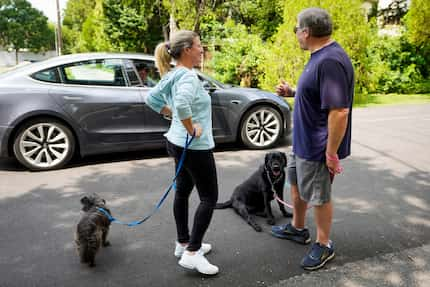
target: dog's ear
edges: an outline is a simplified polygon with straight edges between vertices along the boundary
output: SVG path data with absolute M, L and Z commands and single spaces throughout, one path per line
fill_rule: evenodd
M 89 205 L 90 204 L 90 200 L 87 196 L 83 196 L 85 197 L 81 198 L 80 203 L 81 201 L 81 204 L 85 206 L 85 205 Z
M 270 159 L 270 153 L 266 153 L 265 157 L 264 164 L 267 165 Z
M 284 160 L 285 166 L 287 165 L 287 157 L 285 153 L 284 152 L 280 152 L 281 155 Z
M 83 204 L 82 210 L 86 212 L 87 211 L 89 210 L 94 203 L 94 199 L 90 197 L 84 196 L 81 200 L 82 206 Z

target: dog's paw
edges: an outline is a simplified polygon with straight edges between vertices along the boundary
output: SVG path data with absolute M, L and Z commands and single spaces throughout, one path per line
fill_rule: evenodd
M 264 212 L 256 212 L 255 215 L 261 217 L 266 218 L 267 216 L 268 215 Z
M 275 225 L 275 219 L 274 218 L 270 218 L 265 221 L 270 225 Z
M 256 225 L 252 227 L 256 230 L 254 231 L 261 232 L 262 230 L 262 229 L 259 225 Z
M 293 214 L 287 211 L 283 212 L 282 211 L 283 216 L 287 218 L 289 218 L 293 217 Z
M 105 241 L 103 244 L 103 247 L 107 247 L 112 245 L 111 244 L 109 241 Z

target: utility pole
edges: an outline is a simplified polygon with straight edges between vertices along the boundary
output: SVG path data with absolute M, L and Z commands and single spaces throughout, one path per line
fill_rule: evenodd
M 169 37 L 170 39 L 171 35 L 175 33 L 178 29 L 176 25 L 176 22 L 174 17 L 175 9 L 175 1 L 173 0 L 171 0 L 171 8 L 169 20 Z
M 57 10 L 57 22 L 56 37 L 57 41 L 56 44 L 57 50 L 57 54 L 59 57 L 62 53 L 62 41 L 61 22 L 61 13 L 60 9 L 59 0 L 56 0 Z

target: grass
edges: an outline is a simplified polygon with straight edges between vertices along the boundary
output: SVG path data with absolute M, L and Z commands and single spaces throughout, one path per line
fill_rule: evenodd
M 430 93 L 425 94 L 370 94 L 367 99 L 367 103 L 354 104 L 354 107 L 369 107 L 373 106 L 394 105 L 413 104 L 430 103 Z M 286 98 L 286 101 L 292 105 L 294 104 L 294 98 Z
M 425 94 L 372 94 L 368 95 L 368 99 L 367 103 L 363 104 L 357 104 L 356 107 L 366 107 L 373 106 L 388 105 L 411 104 L 430 103 L 430 94 L 429 93 Z

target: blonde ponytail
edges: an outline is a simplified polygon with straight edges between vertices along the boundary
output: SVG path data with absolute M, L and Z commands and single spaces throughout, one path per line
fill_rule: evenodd
M 162 76 L 168 72 L 169 72 L 171 68 L 170 64 L 172 59 L 172 57 L 169 53 L 168 42 L 164 42 L 159 44 L 158 44 L 155 50 L 155 64 L 160 73 L 161 77 Z

